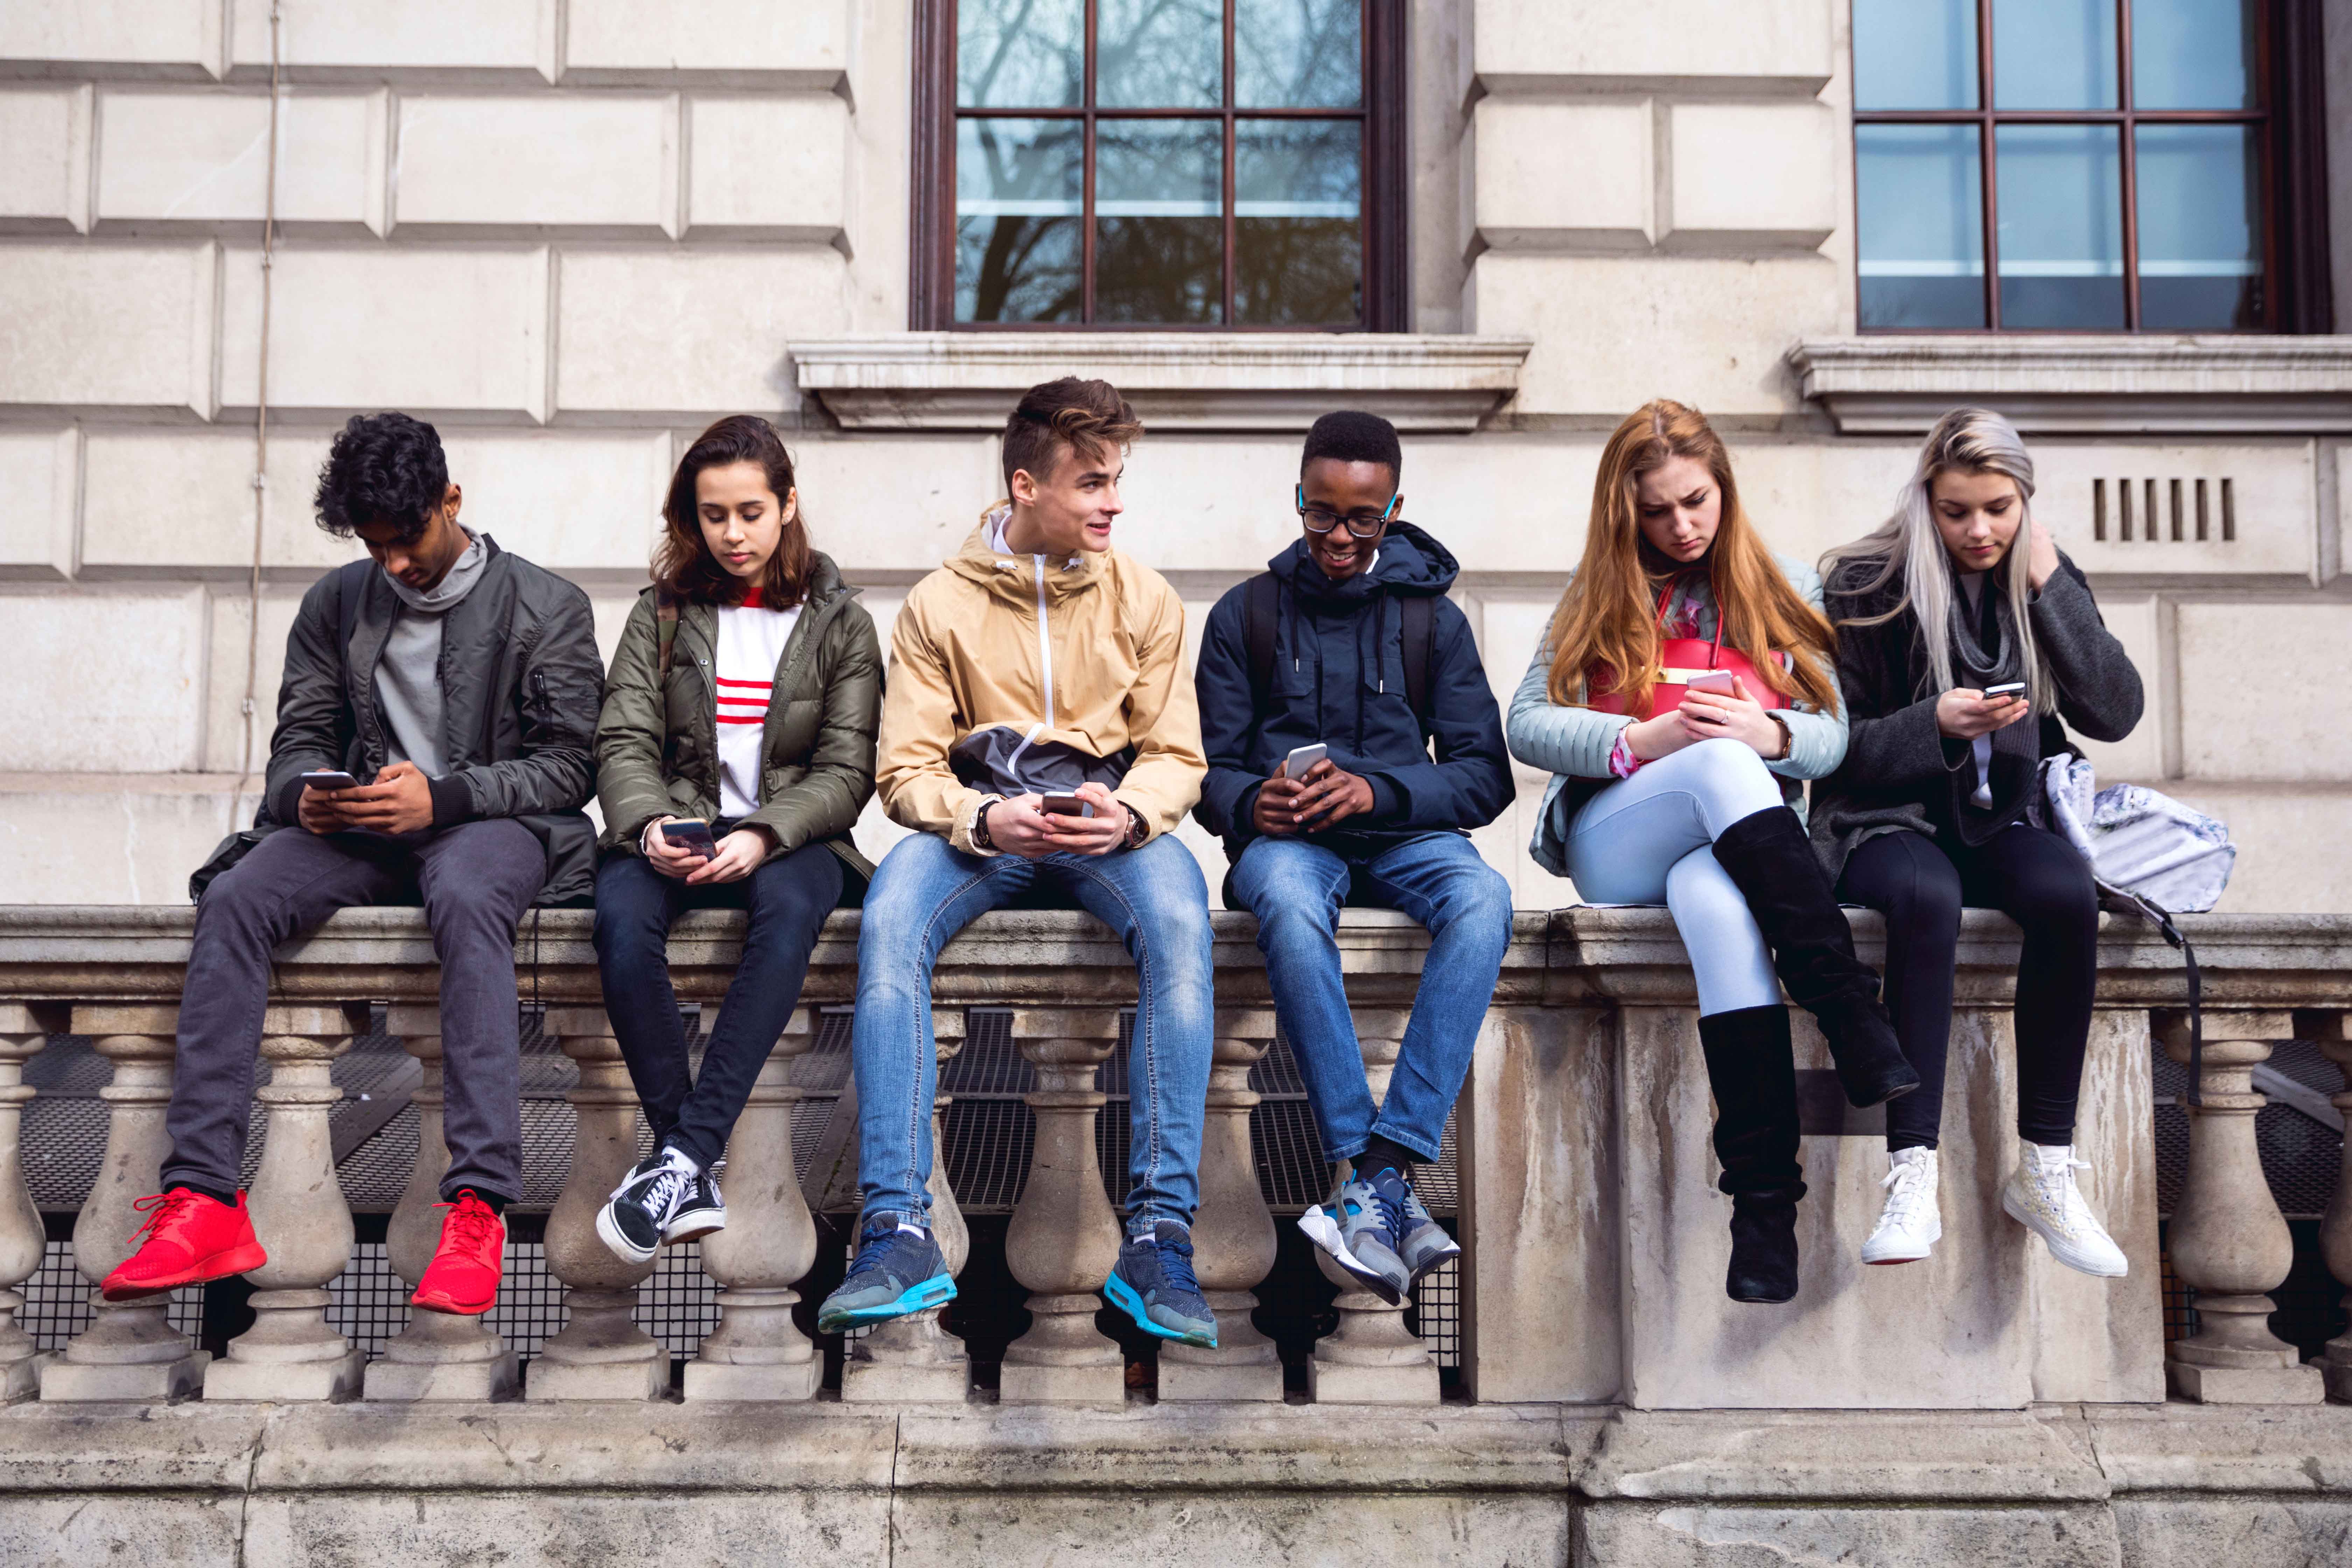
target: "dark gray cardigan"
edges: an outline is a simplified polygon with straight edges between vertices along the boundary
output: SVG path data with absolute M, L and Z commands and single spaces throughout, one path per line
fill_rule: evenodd
M 1846 624 L 1853 618 L 1881 615 L 1901 600 L 1901 575 L 1871 595 L 1859 590 L 1877 571 L 1877 563 L 1848 560 L 1833 569 L 1825 589 L 1827 613 L 1837 626 L 1840 681 L 1849 720 L 1849 742 L 1842 766 L 1814 785 L 1810 826 L 1817 851 L 1834 881 L 1855 846 L 1878 834 L 1906 828 L 1937 838 L 1957 833 L 1963 844 L 1979 844 L 2025 816 L 2043 758 L 2074 752 L 2058 716 L 2085 737 L 2104 742 L 2120 741 L 2135 727 L 2144 709 L 2141 681 L 2122 645 L 2105 626 L 2085 576 L 2062 552 L 2059 569 L 2029 604 L 2033 634 L 2057 681 L 2059 713 L 1997 731 L 1989 773 L 1993 803 L 1990 810 L 1967 804 L 1975 784 L 1969 742 L 1942 736 L 1936 717 L 1937 700 L 1916 617 L 1909 609 L 1875 626 Z

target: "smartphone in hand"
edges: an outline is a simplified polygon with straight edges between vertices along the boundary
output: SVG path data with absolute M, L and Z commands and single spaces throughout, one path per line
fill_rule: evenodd
M 1094 814 L 1092 805 L 1076 794 L 1048 794 L 1043 796 L 1039 810 L 1045 815 L 1069 817 L 1090 818 Z
M 1982 695 L 1987 700 L 2023 696 L 2028 687 L 2024 681 L 2016 681 L 1990 686 L 1982 689 Z
M 664 839 L 673 848 L 691 854 L 704 860 L 716 858 L 716 843 L 709 822 L 698 819 L 678 819 L 663 824 L 660 828 Z
M 338 770 L 320 770 L 300 774 L 304 788 L 326 791 L 340 791 L 359 787 L 359 781 L 348 772 Z
M 1734 695 L 1737 689 L 1737 676 L 1729 670 L 1709 670 L 1695 676 L 1686 683 L 1685 690 L 1706 691 L 1727 696 Z
M 1294 781 L 1302 780 L 1308 771 L 1328 758 L 1328 746 L 1320 742 L 1294 748 L 1287 753 L 1282 765 L 1280 776 Z

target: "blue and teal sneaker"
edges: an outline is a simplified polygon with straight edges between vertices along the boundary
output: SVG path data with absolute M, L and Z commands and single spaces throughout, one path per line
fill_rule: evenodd
M 1383 1169 L 1374 1180 L 1360 1179 L 1351 1172 L 1327 1204 L 1307 1209 L 1299 1221 L 1299 1227 L 1355 1279 L 1391 1306 L 1402 1302 L 1413 1279 L 1412 1270 L 1403 1258 L 1404 1204 L 1412 1199 L 1410 1190 L 1393 1170 Z
M 1189 1228 L 1176 1221 L 1158 1220 L 1150 1234 L 1127 1237 L 1105 1287 L 1105 1296 L 1148 1334 L 1208 1349 L 1217 1346 L 1217 1323 L 1194 1276 Z
M 828 1331 L 882 1321 L 945 1304 L 957 1295 L 956 1285 L 930 1230 L 903 1225 L 887 1216 L 868 1221 L 861 1234 L 859 1248 L 843 1282 L 823 1303 L 817 1319 L 820 1331 Z

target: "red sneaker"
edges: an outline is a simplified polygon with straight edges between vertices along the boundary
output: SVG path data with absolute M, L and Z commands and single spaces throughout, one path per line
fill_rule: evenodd
M 411 1300 L 414 1307 L 457 1315 L 479 1315 L 495 1304 L 499 1289 L 506 1234 L 502 1219 L 470 1189 L 462 1190 L 454 1203 L 436 1205 L 449 1210 L 438 1247 Z
M 135 1244 L 142 1233 L 147 1239 L 103 1280 L 100 1292 L 110 1301 L 128 1300 L 187 1285 L 213 1281 L 261 1267 L 268 1258 L 252 1227 L 242 1190 L 234 1207 L 180 1185 L 164 1192 L 140 1199 L 134 1206 L 149 1215 L 132 1239 Z

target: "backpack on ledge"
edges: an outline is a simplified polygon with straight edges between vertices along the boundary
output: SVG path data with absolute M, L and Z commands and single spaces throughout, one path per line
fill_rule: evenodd
M 2201 984 L 2193 948 L 2171 918 L 2175 913 L 2209 911 L 2218 903 L 2235 864 L 2236 851 L 2224 824 L 2157 791 L 2129 784 L 2097 789 L 2094 766 L 2084 758 L 2061 755 L 2043 761 L 2040 805 L 2046 805 L 2047 826 L 2068 839 L 2089 864 L 2104 909 L 2137 914 L 2154 922 L 2168 944 L 2182 953 L 2186 966 L 2191 1044 L 2187 1103 L 2201 1105 Z

